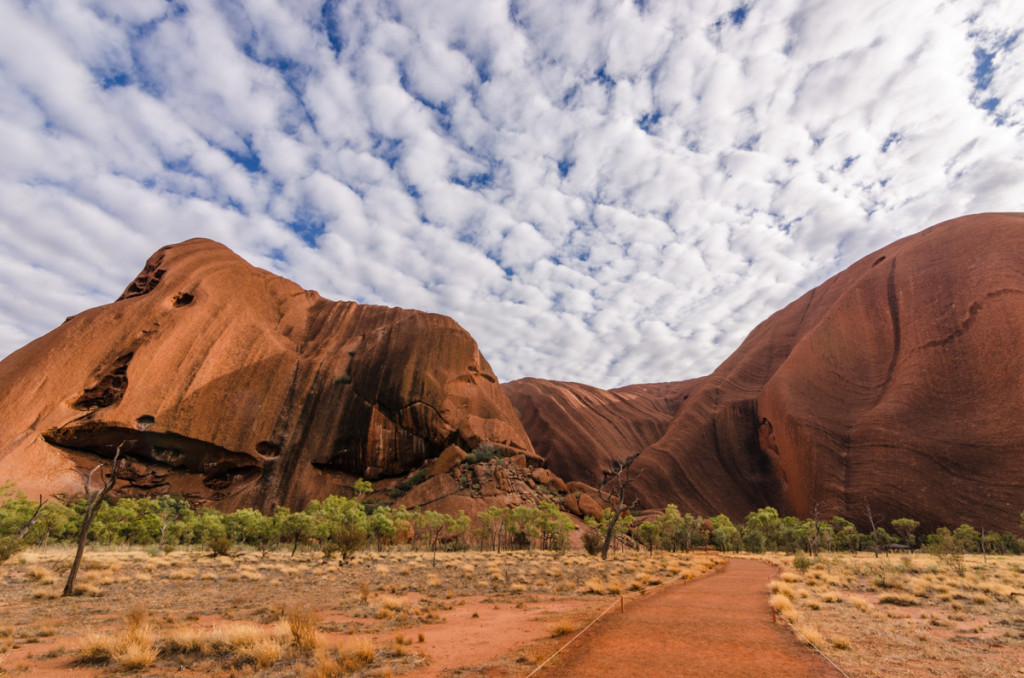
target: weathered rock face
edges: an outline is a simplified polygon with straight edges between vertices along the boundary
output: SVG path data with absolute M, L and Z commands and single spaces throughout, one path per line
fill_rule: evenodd
M 700 380 L 629 386 L 608 391 L 582 384 L 527 378 L 504 384 L 503 388 L 516 408 L 538 454 L 546 459 L 548 468 L 560 477 L 593 483 L 598 476 L 614 462 L 642 450 L 662 437 L 680 406 Z
M 1003 530 L 1016 528 L 1024 501 L 1024 271 L 1024 214 L 986 214 L 951 220 L 899 241 L 867 257 L 783 309 L 758 326 L 730 358 L 700 383 L 679 410 L 664 436 L 645 450 L 634 466 L 642 473 L 635 487 L 649 507 L 674 502 L 685 510 L 738 515 L 768 503 L 804 516 L 817 507 L 822 515 L 841 514 L 864 524 L 867 506 L 887 519 L 911 516 L 930 526 L 966 522 Z
M 0 477 L 14 479 L 28 494 L 81 491 L 73 466 L 91 467 L 120 446 L 131 460 L 122 494 L 174 491 L 228 510 L 242 505 L 268 509 L 277 503 L 301 508 L 308 500 L 339 492 L 357 476 L 372 478 L 402 474 L 454 444 L 468 451 L 485 442 L 537 459 L 509 400 L 469 334 L 447 317 L 408 310 L 329 301 L 288 281 L 250 265 L 219 244 L 199 239 L 160 249 L 117 301 L 82 313 L 0 362 Z

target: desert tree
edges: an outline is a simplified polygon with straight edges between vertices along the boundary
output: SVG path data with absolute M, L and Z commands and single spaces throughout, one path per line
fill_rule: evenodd
M 392 510 L 386 506 L 378 506 L 368 518 L 368 531 L 376 546 L 377 552 L 382 552 L 386 546 L 391 544 L 395 539 L 397 532 Z
M 779 535 L 781 527 L 781 521 L 778 511 L 773 507 L 767 506 L 748 513 L 744 520 L 743 529 L 744 543 L 754 547 L 747 550 L 762 552 L 766 550 L 777 550 L 779 546 Z
M 710 540 L 720 551 L 739 551 L 742 544 L 740 531 L 735 526 L 729 518 L 722 513 L 710 519 L 715 527 L 711 533 Z
M 351 555 L 366 542 L 368 534 L 368 520 L 362 504 L 356 500 L 345 497 L 330 495 L 323 500 L 311 502 L 307 510 L 314 519 L 314 535 L 319 538 L 325 559 L 330 558 L 336 551 L 340 554 L 341 562 L 347 562 Z
M 273 518 L 281 538 L 292 541 L 291 555 L 293 558 L 301 540 L 305 540 L 312 536 L 316 529 L 316 523 L 312 515 L 304 511 L 292 512 L 288 507 L 278 506 L 274 514 Z
M 613 462 L 610 469 L 604 470 L 597 486 L 599 497 L 611 508 L 611 515 L 605 527 L 606 531 L 601 551 L 602 560 L 606 558 L 615 533 L 615 527 L 623 513 L 636 505 L 638 498 L 634 498 L 631 502 L 627 502 L 627 492 L 629 485 L 636 481 L 637 476 L 631 472 L 632 465 L 639 456 L 639 452 L 620 460 Z
M 650 555 L 653 555 L 654 546 L 659 543 L 661 530 L 659 522 L 649 520 L 640 524 L 637 529 L 638 540 L 642 544 L 647 547 Z
M 573 528 L 573 524 L 570 518 L 564 513 L 552 502 L 541 502 L 538 506 L 540 513 L 537 523 L 539 529 L 542 548 L 562 551 L 568 546 L 568 534 Z
M 373 491 L 373 487 L 371 482 L 361 478 L 360 478 L 353 484 L 353 490 L 357 501 L 364 503 L 367 496 L 369 496 Z
M 928 551 L 934 555 L 944 564 L 954 571 L 958 576 L 962 577 L 966 576 L 967 566 L 965 556 L 966 550 L 964 542 L 956 533 L 951 531 L 946 527 L 939 527 L 928 539 Z
M 835 538 L 835 544 L 838 549 L 847 549 L 853 552 L 859 551 L 860 543 L 860 535 L 854 523 L 841 516 L 834 516 L 829 523 Z
M 93 476 L 96 472 L 103 468 L 103 464 L 97 465 L 87 474 L 80 471 L 76 471 L 82 478 L 84 486 L 85 508 L 78 536 L 77 550 L 69 572 L 67 581 L 62 596 L 70 596 L 74 594 L 74 586 L 87 541 L 90 527 L 100 508 L 103 501 L 113 488 L 121 470 L 121 450 L 123 442 L 117 446 L 111 465 L 111 470 L 101 488 L 93 490 L 92 485 Z
M 914 532 L 920 526 L 920 522 L 909 518 L 899 518 L 891 521 L 891 525 L 896 532 L 904 541 L 909 548 L 914 545 Z
M 449 515 L 429 510 L 419 512 L 415 516 L 415 525 L 417 532 L 425 536 L 428 547 L 432 550 L 432 566 L 436 566 L 436 552 L 441 535 L 455 520 Z

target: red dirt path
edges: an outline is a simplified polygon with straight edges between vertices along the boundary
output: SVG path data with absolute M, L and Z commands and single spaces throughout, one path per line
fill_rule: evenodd
M 616 607 L 535 675 L 546 678 L 559 676 L 617 678 L 698 676 L 702 678 L 735 677 L 769 678 L 774 676 L 819 678 L 841 675 L 823 658 L 808 647 L 800 644 L 783 623 L 774 623 L 768 603 L 768 582 L 776 570 L 770 565 L 754 560 L 730 559 L 722 570 L 685 584 L 668 586 L 626 604 L 624 614 Z

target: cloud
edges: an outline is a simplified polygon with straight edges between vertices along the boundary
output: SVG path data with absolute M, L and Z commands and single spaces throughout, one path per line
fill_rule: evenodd
M 759 321 L 873 249 L 941 220 L 969 212 L 1019 209 L 1024 162 L 1024 9 L 1014 0 L 733 2 L 476 0 L 433 4 L 405 0 L 251 1 L 42 0 L 0 7 L 0 355 L 9 352 L 82 309 L 114 299 L 157 247 L 198 235 L 218 239 L 253 261 L 333 298 L 417 308 L 452 315 L 472 333 L 501 379 L 540 376 L 608 386 L 698 376 L 715 368 Z

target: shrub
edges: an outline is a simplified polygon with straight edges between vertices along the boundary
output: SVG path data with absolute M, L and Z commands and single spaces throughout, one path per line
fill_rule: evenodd
M 207 544 L 208 548 L 217 556 L 227 556 L 229 553 L 232 546 L 232 541 L 227 537 L 222 535 L 220 536 L 216 536 L 210 539 Z
M 551 637 L 558 637 L 567 635 L 575 631 L 575 626 L 572 621 L 563 619 L 553 624 L 550 628 Z
M 501 456 L 499 448 L 491 444 L 485 443 L 472 450 L 467 456 L 465 460 L 467 464 L 472 465 L 490 460 Z
M 793 566 L 802 573 L 804 573 L 810 568 L 813 563 L 812 559 L 806 555 L 800 552 L 798 552 L 793 559 Z
M 400 484 L 399 488 L 403 491 L 407 491 L 426 480 L 426 469 L 420 469 L 411 476 L 407 478 Z
M 0 565 L 1 565 L 24 548 L 24 541 L 12 535 L 10 536 L 0 536 Z
M 600 553 L 603 542 L 602 536 L 596 530 L 589 530 L 583 533 L 582 541 L 584 548 L 589 555 L 594 556 L 598 555 Z
M 885 604 L 901 606 L 912 606 L 917 605 L 916 599 L 912 596 L 896 593 L 892 593 L 881 596 L 879 599 L 879 604 Z

